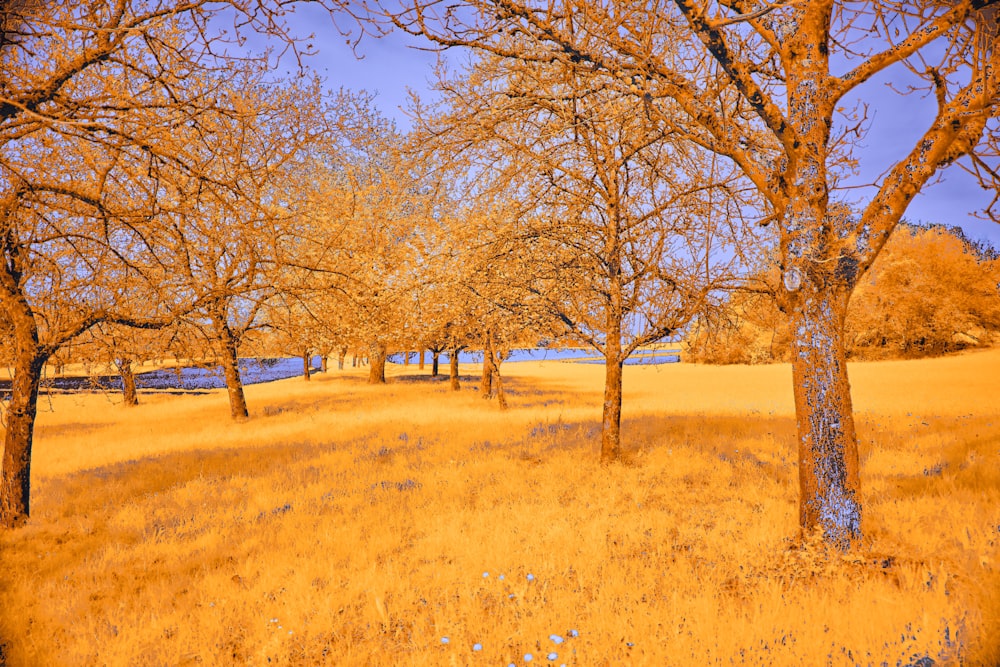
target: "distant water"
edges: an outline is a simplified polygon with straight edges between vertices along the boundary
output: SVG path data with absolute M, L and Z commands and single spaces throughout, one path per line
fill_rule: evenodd
M 604 358 L 592 350 L 572 349 L 523 348 L 513 350 L 503 362 L 544 361 L 562 361 L 592 364 L 604 364 Z M 634 353 L 626 360 L 625 365 L 655 365 L 680 362 L 680 348 L 657 350 L 645 350 Z M 459 356 L 459 363 L 480 363 L 483 359 L 483 353 L 479 351 L 460 351 Z M 388 356 L 389 361 L 399 364 L 404 362 L 404 353 L 399 353 Z M 439 364 L 444 365 L 450 364 L 450 358 L 445 352 L 439 356 Z M 410 352 L 410 363 L 418 363 L 418 353 Z M 431 363 L 430 353 L 425 353 L 425 363 Z
M 143 372 L 138 366 L 135 377 L 137 389 L 182 390 L 201 390 L 226 388 L 222 366 L 206 367 L 184 367 Z M 240 374 L 243 384 L 250 385 L 302 375 L 302 358 L 247 358 L 239 360 Z M 69 391 L 122 391 L 122 381 L 119 375 L 101 375 L 84 377 L 52 377 L 43 379 L 41 388 Z M 0 380 L 0 398 L 5 400 L 9 397 L 11 380 Z M 315 356 L 311 363 L 314 372 L 319 372 L 320 358 Z

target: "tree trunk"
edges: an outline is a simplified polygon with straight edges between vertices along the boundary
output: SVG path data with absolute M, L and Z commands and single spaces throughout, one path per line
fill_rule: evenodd
M 348 350 L 346 346 L 343 346 L 338 352 L 338 370 L 343 370 L 344 368 L 345 361 Z
M 432 353 L 432 368 L 431 377 L 437 377 L 439 373 L 439 351 L 435 350 Z
M 484 399 L 491 399 L 493 395 L 492 379 L 491 348 L 489 341 L 491 338 L 491 332 L 487 332 L 486 337 L 484 340 L 483 360 L 480 390 L 480 396 Z
M 224 318 L 224 314 L 220 313 L 214 316 L 217 335 L 221 346 L 221 360 L 229 397 L 232 418 L 237 421 L 242 421 L 248 418 L 248 410 L 238 365 L 238 341 Z
M 358 366 L 358 356 L 359 355 L 355 354 L 352 357 L 352 367 L 355 368 Z
M 115 361 L 117 367 L 122 381 L 123 401 L 125 406 L 134 406 L 138 405 L 137 391 L 135 377 L 132 367 L 132 360 L 127 358 L 122 358 Z
M 422 347 L 419 352 L 418 361 L 418 370 L 424 370 L 425 366 L 425 351 Z
M 383 384 L 386 382 L 385 375 L 385 368 L 387 348 L 385 344 L 381 343 L 371 344 L 369 357 L 370 361 L 369 384 Z
M 848 298 L 835 294 L 809 291 L 793 315 L 793 372 L 798 441 L 800 489 L 800 525 L 804 535 L 818 528 L 823 529 L 826 540 L 844 549 L 861 535 L 861 507 L 858 451 L 844 346 L 843 328 Z
M 450 388 L 454 391 L 460 391 L 459 370 L 459 348 L 455 348 L 450 353 L 449 359 L 450 363 Z M 435 366 L 436 364 L 436 356 L 435 358 Z
M 605 464 L 621 460 L 621 441 L 620 428 L 621 420 L 623 364 L 619 345 L 619 350 L 613 353 L 609 348 L 605 360 L 606 374 L 604 394 L 602 429 L 601 462 Z
M 310 357 L 309 350 L 305 350 L 302 352 L 303 370 L 303 378 L 306 382 L 311 380 L 311 361 Z
M 328 355 L 325 354 L 321 356 L 321 372 L 326 373 L 328 370 Z
M 403 354 L 403 363 L 404 367 L 408 367 L 410 364 L 410 352 L 406 350 Z
M 21 526 L 28 520 L 30 509 L 30 468 L 34 426 L 37 410 L 37 399 L 43 369 L 46 359 L 39 343 L 37 326 L 30 306 L 18 289 L 4 289 L 0 294 L 0 304 L 10 323 L 13 335 L 13 374 L 10 400 L 5 412 L 6 429 L 0 474 L 0 528 L 12 528 Z
M 498 401 L 499 406 L 502 410 L 506 410 L 508 406 L 503 388 L 502 380 L 499 369 L 501 361 L 501 356 L 497 353 L 492 336 L 489 336 L 487 342 L 487 349 L 484 354 L 489 361 L 491 384 Z

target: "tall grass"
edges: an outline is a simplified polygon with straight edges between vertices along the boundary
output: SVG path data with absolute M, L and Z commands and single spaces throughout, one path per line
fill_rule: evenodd
M 866 543 L 847 554 L 828 553 L 813 536 L 798 540 L 795 443 L 789 367 L 627 367 L 624 434 L 629 462 L 603 469 L 598 463 L 602 368 L 551 362 L 505 365 L 512 409 L 504 413 L 478 397 L 471 376 L 460 393 L 396 366 L 386 387 L 369 387 L 357 370 L 247 387 L 253 420 L 231 424 L 223 392 L 194 396 L 143 395 L 140 407 L 125 410 L 109 395 L 56 396 L 44 404 L 36 438 L 34 514 L 27 527 L 0 535 L 0 639 L 7 665 L 812 665 L 1000 665 L 1000 380 L 1000 350 L 928 361 L 857 364 L 851 367 L 862 448 Z

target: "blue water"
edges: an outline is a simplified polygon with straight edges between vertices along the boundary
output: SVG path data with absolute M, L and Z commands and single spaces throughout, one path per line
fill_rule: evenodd
M 604 364 L 604 359 L 593 350 L 559 348 L 555 349 L 540 348 L 528 349 L 514 349 L 503 363 L 530 361 L 569 361 L 577 363 Z M 680 362 L 679 349 L 636 352 L 626 360 L 625 365 L 654 365 Z M 460 351 L 459 356 L 459 363 L 480 363 L 483 359 L 483 353 L 479 351 Z M 404 353 L 389 355 L 388 360 L 393 363 L 402 364 L 404 360 Z M 447 365 L 450 361 L 448 353 L 441 353 L 438 360 L 441 366 Z M 410 352 L 410 363 L 417 363 L 419 358 L 418 353 Z M 431 363 L 431 356 L 429 352 L 425 354 L 425 363 Z
M 226 388 L 222 366 L 210 367 L 188 367 L 141 372 L 141 366 L 136 371 L 136 385 L 138 389 L 165 389 L 202 390 Z M 302 375 L 302 358 L 248 358 L 239 360 L 240 373 L 243 384 L 250 385 L 298 376 Z M 42 380 L 42 387 L 66 390 L 111 390 L 120 391 L 123 385 L 119 375 L 102 375 L 89 377 L 62 377 L 46 378 Z M 9 396 L 10 380 L 1 380 L 0 385 L 0 398 L 5 399 Z M 314 372 L 318 372 L 320 357 L 314 357 L 311 363 Z

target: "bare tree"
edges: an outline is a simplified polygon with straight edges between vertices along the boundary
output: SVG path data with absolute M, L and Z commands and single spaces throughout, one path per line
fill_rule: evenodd
M 445 108 L 435 116 L 420 115 L 429 147 L 465 156 L 463 163 L 488 174 L 476 179 L 511 200 L 505 207 L 518 212 L 506 232 L 508 244 L 497 261 L 505 264 L 518 255 L 527 258 L 505 281 L 508 291 L 519 285 L 561 323 L 567 334 L 605 356 L 606 372 L 601 458 L 606 463 L 621 458 L 622 367 L 636 349 L 679 332 L 731 275 L 732 252 L 721 262 L 722 249 L 732 250 L 740 205 L 731 168 L 710 169 L 711 155 L 685 141 L 647 113 L 641 97 L 618 89 L 613 78 L 560 62 L 526 62 L 521 59 L 483 56 L 457 77 L 439 82 Z M 483 393 L 490 393 L 491 372 L 484 370 Z M 495 357 L 486 352 L 484 369 L 497 366 Z

